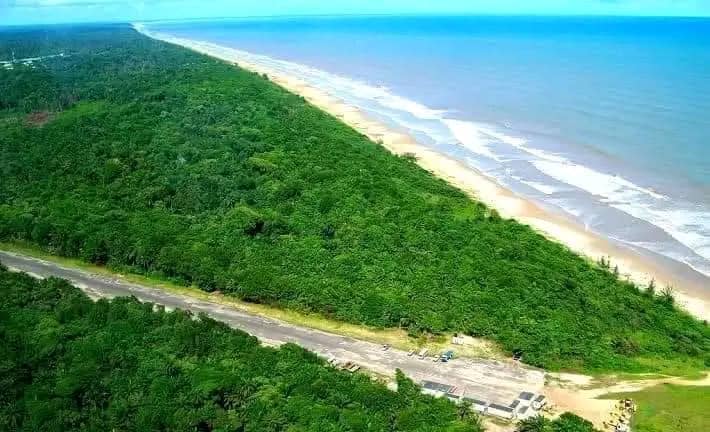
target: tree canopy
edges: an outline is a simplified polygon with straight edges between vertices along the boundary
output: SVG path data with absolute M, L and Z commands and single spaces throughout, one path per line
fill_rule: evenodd
M 515 432 L 599 432 L 592 423 L 582 418 L 571 413 L 563 413 L 561 416 L 553 420 L 538 415 L 519 422 Z
M 196 317 L 182 311 L 167 312 L 161 307 L 141 303 L 132 298 L 92 301 L 78 289 L 61 279 L 36 280 L 24 274 L 12 273 L 0 267 L 0 430 L 26 431 L 255 431 L 410 431 L 483 432 L 477 418 L 470 412 L 463 412 L 450 401 L 423 395 L 415 384 L 402 375 L 398 375 L 401 391 L 393 392 L 365 375 L 336 370 L 310 352 L 289 344 L 276 349 L 261 346 L 255 338 L 204 316 Z
M 0 32 L 0 49 L 18 56 L 66 54 L 0 72 L 0 240 L 30 242 L 50 252 L 223 292 L 246 300 L 324 314 L 335 319 L 384 327 L 404 327 L 412 333 L 456 331 L 497 341 L 508 353 L 519 352 L 526 363 L 553 369 L 646 371 L 677 367 L 703 369 L 710 363 L 710 328 L 675 308 L 670 298 L 646 293 L 515 221 L 500 218 L 497 213 L 421 169 L 413 161 L 393 155 L 349 127 L 263 77 L 188 50 L 146 38 L 126 26 Z

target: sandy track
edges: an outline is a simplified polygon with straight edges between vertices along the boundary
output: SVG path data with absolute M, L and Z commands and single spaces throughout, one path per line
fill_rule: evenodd
M 0 262 L 12 270 L 25 272 L 40 278 L 53 276 L 69 280 L 93 298 L 111 298 L 119 296 L 133 296 L 142 301 L 162 305 L 170 309 L 181 309 L 204 314 L 259 338 L 263 343 L 275 345 L 291 342 L 325 357 L 354 362 L 368 370 L 392 378 L 398 368 L 417 382 L 427 380 L 456 386 L 459 393 L 489 402 L 508 405 L 523 391 L 540 392 L 544 385 L 545 373 L 513 363 L 484 359 L 455 359 L 447 363 L 435 363 L 429 358 L 423 360 L 392 348 L 386 351 L 378 344 L 286 323 L 272 318 L 254 314 L 236 308 L 159 289 L 131 283 L 117 277 L 112 278 L 58 265 L 54 263 L 12 253 L 0 251 Z

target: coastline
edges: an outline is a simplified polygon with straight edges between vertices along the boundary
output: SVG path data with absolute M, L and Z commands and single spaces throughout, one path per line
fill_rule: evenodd
M 305 98 L 309 103 L 334 116 L 396 155 L 412 155 L 423 169 L 455 186 L 471 197 L 497 210 L 502 217 L 514 219 L 529 226 L 549 239 L 563 244 L 573 251 L 594 261 L 602 257 L 610 257 L 612 266 L 617 265 L 621 275 L 641 286 L 647 285 L 652 278 L 660 289 L 668 284 L 674 287 L 674 295 L 679 305 L 699 319 L 710 320 L 710 292 L 703 289 L 705 281 L 670 265 L 662 265 L 660 261 L 621 245 L 587 230 L 580 224 L 562 215 L 545 209 L 537 203 L 522 197 L 503 187 L 488 177 L 452 158 L 423 146 L 408 134 L 394 130 L 381 122 L 367 116 L 356 107 L 347 104 L 324 91 L 293 77 L 247 61 L 240 55 L 240 51 L 212 43 L 174 37 L 148 31 L 140 24 L 133 24 L 134 29 L 145 36 L 187 48 L 202 54 L 210 56 L 259 74 L 266 74 L 271 81 L 289 91 Z

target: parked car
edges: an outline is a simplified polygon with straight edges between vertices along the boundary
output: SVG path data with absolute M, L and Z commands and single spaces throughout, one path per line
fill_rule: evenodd
M 454 355 L 454 352 L 450 350 L 445 352 L 440 355 L 440 360 L 443 362 L 447 362 L 452 359 L 453 359 Z

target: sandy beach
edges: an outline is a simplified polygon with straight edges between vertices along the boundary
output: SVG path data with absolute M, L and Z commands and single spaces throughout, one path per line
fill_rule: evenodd
M 698 318 L 706 320 L 710 319 L 710 293 L 707 289 L 707 278 L 683 266 L 667 263 L 617 244 L 585 229 L 582 225 L 559 213 L 548 211 L 537 203 L 516 194 L 466 165 L 448 156 L 435 151 L 419 143 L 409 134 L 397 131 L 384 124 L 365 115 L 356 107 L 348 105 L 324 91 L 293 77 L 245 60 L 244 52 L 212 43 L 175 37 L 148 31 L 141 24 L 135 24 L 134 28 L 146 36 L 174 44 L 211 56 L 253 72 L 267 75 L 270 80 L 291 92 L 303 96 L 308 102 L 338 118 L 358 131 L 397 155 L 410 155 L 416 158 L 418 164 L 432 174 L 445 180 L 474 198 L 496 209 L 503 217 L 511 218 L 528 225 L 549 238 L 565 245 L 572 250 L 595 261 L 608 256 L 612 266 L 618 266 L 622 278 L 628 278 L 641 286 L 646 286 L 652 278 L 660 289 L 668 285 L 673 287 L 673 291 L 679 305 Z

